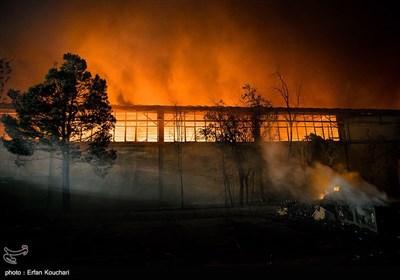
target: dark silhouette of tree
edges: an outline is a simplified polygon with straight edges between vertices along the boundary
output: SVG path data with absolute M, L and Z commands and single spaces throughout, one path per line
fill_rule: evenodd
M 200 131 L 207 141 L 215 141 L 219 150 L 222 152 L 223 172 L 226 172 L 225 163 L 226 158 L 232 160 L 238 172 L 239 184 L 239 201 L 240 207 L 244 207 L 245 197 L 244 193 L 246 190 L 246 203 L 249 204 L 249 176 L 254 173 L 254 161 L 250 160 L 252 155 L 260 155 L 261 151 L 260 143 L 261 141 L 261 129 L 266 122 L 270 120 L 273 115 L 272 110 L 272 106 L 270 102 L 257 93 L 257 90 L 246 84 L 243 88 L 243 93 L 240 101 L 246 107 L 232 107 L 226 106 L 222 100 L 215 103 L 214 107 L 207 112 L 204 118 L 207 123 L 206 127 Z M 256 166 L 260 166 L 260 157 L 255 160 Z M 224 173 L 224 183 L 228 174 Z
M 1 118 L 8 136 L 1 139 L 5 147 L 11 152 L 18 155 L 31 156 L 35 150 L 43 150 L 61 155 L 62 165 L 62 202 L 64 211 L 70 211 L 70 164 L 80 160 L 92 165 L 97 175 L 104 177 L 116 158 L 116 151 L 108 148 L 111 138 L 110 130 L 114 127 L 116 120 L 112 114 L 112 110 L 108 100 L 106 81 L 97 75 L 93 77 L 87 70 L 87 65 L 85 60 L 74 54 L 68 53 L 63 56 L 64 62 L 59 69 L 51 68 L 45 77 L 44 82 L 30 87 L 26 93 L 10 89 L 8 93 L 17 114 L 16 118 L 6 114 Z
M 3 94 L 5 83 L 9 80 L 11 72 L 10 60 L 9 60 L 5 58 L 0 58 L 0 102 L 2 101 L 3 97 L 2 92 Z
M 204 135 L 207 141 L 215 141 L 219 150 L 222 152 L 222 157 L 231 159 L 235 165 L 238 171 L 240 188 L 239 191 L 239 201 L 241 208 L 244 204 L 244 192 L 246 185 L 246 164 L 247 162 L 244 144 L 252 140 L 251 130 L 251 126 L 240 112 L 236 112 L 235 108 L 227 107 L 222 100 L 214 105 L 214 108 L 207 112 L 204 117 L 208 124 L 200 133 Z M 223 168 L 224 172 L 227 169 Z
M 263 153 L 262 144 L 263 140 L 269 139 L 270 132 L 273 122 L 275 122 L 277 118 L 277 114 L 272 109 L 272 103 L 261 95 L 257 93 L 257 89 L 247 84 L 243 86 L 243 92 L 241 96 L 240 102 L 246 107 L 252 108 L 249 111 L 249 116 L 251 124 L 252 139 L 254 142 L 255 155 L 255 159 L 258 164 L 257 167 L 260 177 L 260 187 L 261 197 L 264 202 L 266 199 L 265 183 L 264 181 L 265 177 L 264 175 L 264 171 L 267 165 L 262 155 Z
M 290 89 L 280 70 L 275 70 L 277 71 L 271 75 L 277 79 L 277 85 L 272 88 L 272 90 L 277 91 L 281 95 L 284 100 L 286 109 L 286 114 L 284 116 L 288 125 L 288 132 L 289 151 L 288 153 L 289 159 L 292 155 L 293 137 L 293 126 L 296 121 L 297 115 L 292 112 L 291 108 L 298 108 L 300 104 L 301 94 L 301 88 L 302 90 L 301 84 L 296 86 L 294 92 Z

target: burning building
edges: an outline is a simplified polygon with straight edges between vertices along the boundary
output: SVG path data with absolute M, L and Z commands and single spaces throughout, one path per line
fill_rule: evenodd
M 238 202 L 238 182 L 234 163 L 221 164 L 221 155 L 216 147 L 218 143 L 205 137 L 200 132 L 211 122 L 204 117 L 214 107 L 198 106 L 114 105 L 113 110 L 117 120 L 113 133 L 113 145 L 119 154 L 115 165 L 103 180 L 91 175 L 91 170 L 78 163 L 72 167 L 71 192 L 84 193 L 93 196 L 111 197 L 125 200 L 129 203 L 133 201 L 153 205 L 179 205 L 181 197 L 178 169 L 176 164 L 177 156 L 181 156 L 186 205 L 232 205 Z M 341 162 L 347 171 L 356 171 L 367 181 L 377 187 L 380 191 L 393 195 L 398 194 L 399 184 L 398 166 L 399 166 L 400 110 L 343 109 L 293 108 L 272 108 L 274 117 L 265 122 L 258 133 L 263 148 L 280 146 L 294 151 L 292 156 L 299 159 L 299 169 L 304 171 L 313 160 L 323 161 L 320 155 L 310 149 L 310 135 L 316 136 L 322 141 L 327 141 L 334 151 L 337 162 Z M 60 169 L 58 159 L 45 154 L 35 154 L 36 161 L 29 161 L 23 166 L 16 167 L 14 163 L 16 156 L 7 152 L 5 148 L 0 147 L 0 176 L 9 176 L 38 183 L 44 185 L 53 185 L 56 190 Z M 277 181 L 271 172 L 279 166 L 271 158 L 259 157 L 252 151 L 246 163 L 246 200 L 248 204 L 267 200 L 272 197 L 269 192 Z M 291 182 L 283 182 L 279 187 L 297 195 L 308 192 L 307 187 L 308 182 L 294 178 Z M 315 198 L 328 191 L 330 182 L 313 184 L 320 186 L 310 194 Z M 251 114 L 250 108 L 242 107 L 228 107 L 241 115 Z M 2 104 L 0 114 L 16 114 L 10 105 Z M 355 212 L 349 214 L 345 218 L 356 221 L 360 219 Z M 242 139 L 239 144 L 244 146 L 253 144 Z M 181 145 L 182 155 L 177 154 L 177 145 Z M 323 145 L 319 153 L 324 153 L 325 149 Z M 289 121 L 288 116 L 289 112 L 293 118 Z M 286 167 L 285 158 L 281 166 Z M 261 168 L 263 162 L 268 166 Z M 293 171 L 289 169 L 287 174 Z

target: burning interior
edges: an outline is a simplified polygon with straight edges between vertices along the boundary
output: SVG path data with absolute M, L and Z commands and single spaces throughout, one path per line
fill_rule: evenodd
M 162 106 L 114 106 L 115 115 L 117 120 L 116 126 L 113 132 L 113 141 L 118 142 L 173 142 L 177 141 L 182 142 L 203 142 L 207 140 L 198 132 L 206 127 L 207 123 L 204 116 L 210 109 L 210 107 L 198 107 L 192 106 L 184 107 Z M 338 125 L 336 119 L 336 115 L 329 112 L 321 112 L 315 111 L 299 110 L 294 123 L 292 141 L 303 141 L 311 133 L 319 135 L 324 139 L 339 141 Z M 275 109 L 280 112 L 272 122 L 265 123 L 261 130 L 262 139 L 266 142 L 271 141 L 289 141 L 289 128 L 287 124 L 287 115 L 282 107 Z M 245 108 L 241 108 L 245 112 Z

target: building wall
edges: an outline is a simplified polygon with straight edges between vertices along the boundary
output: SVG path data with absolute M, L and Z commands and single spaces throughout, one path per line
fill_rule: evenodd
M 344 128 L 346 132 L 342 141 L 347 148 L 348 156 L 348 169 L 359 172 L 364 179 L 375 185 L 380 189 L 394 195 L 399 195 L 399 172 L 397 167 L 400 159 L 400 114 L 388 116 L 383 115 L 349 116 L 343 118 Z
M 77 163 L 72 165 L 70 171 L 70 183 L 73 202 L 75 197 L 85 197 L 90 205 L 90 200 L 103 199 L 115 200 L 135 208 L 159 206 L 168 207 L 180 207 L 181 199 L 181 192 L 178 168 L 176 147 L 172 144 L 162 145 L 163 159 L 161 171 L 159 167 L 159 146 L 154 144 L 145 143 L 141 144 L 120 144 L 112 145 L 118 150 L 118 157 L 114 165 L 104 178 L 97 177 L 91 166 L 84 163 Z M 224 205 L 225 201 L 223 184 L 218 168 L 218 153 L 212 145 L 207 145 L 194 144 L 183 144 L 183 169 L 184 199 L 185 205 L 191 206 L 200 205 Z M 1 147 L 0 152 L 0 177 L 10 177 L 18 180 L 27 181 L 44 189 L 50 186 L 55 193 L 60 193 L 61 183 L 61 161 L 55 157 L 51 160 L 48 153 L 42 152 L 36 152 L 31 160 L 25 162 L 24 166 L 17 167 L 14 162 L 17 157 L 11 154 Z M 160 177 L 163 183 L 160 187 Z
M 159 145 L 153 143 L 119 144 L 112 145 L 118 152 L 118 157 L 114 165 L 103 179 L 96 176 L 91 166 L 84 163 L 77 163 L 72 165 L 70 171 L 70 181 L 72 197 L 72 202 L 90 209 L 90 205 L 99 204 L 99 200 L 107 200 L 107 204 L 114 200 L 116 206 L 128 209 L 156 208 L 160 207 L 171 208 L 181 207 L 181 189 L 178 165 L 177 143 L 167 143 Z M 317 192 L 307 185 L 307 181 L 300 178 L 307 159 L 303 156 L 307 149 L 308 142 L 300 142 L 294 143 L 292 148 L 294 156 L 288 162 L 288 143 L 271 142 L 264 144 L 260 155 L 255 154 L 253 150 L 243 147 L 249 153 L 243 165 L 248 176 L 248 197 L 245 190 L 245 200 L 250 204 L 257 204 L 264 200 L 289 198 L 291 199 L 316 198 Z M 222 170 L 222 160 L 223 154 L 215 143 L 181 143 L 183 164 L 182 172 L 184 191 L 184 207 L 215 206 L 231 206 L 231 199 L 235 205 L 239 205 L 239 190 L 240 186 L 237 166 L 228 156 L 225 160 L 226 182 Z M 17 157 L 9 153 L 1 146 L 0 151 L 1 160 L 0 171 L 0 177 L 10 177 L 36 185 L 43 190 L 52 189 L 52 199 L 54 204 L 60 203 L 61 193 L 61 160 L 55 155 L 51 158 L 48 152 L 36 152 L 31 160 L 27 161 L 23 166 L 17 167 L 14 162 Z M 285 168 L 284 181 L 275 182 L 268 179 L 276 176 L 270 172 L 281 174 L 280 168 Z M 340 154 L 343 154 L 343 148 L 339 142 L 334 142 Z M 268 150 L 276 150 L 272 157 L 266 156 Z
M 103 199 L 114 200 L 116 205 L 129 208 L 142 207 L 181 207 L 181 190 L 178 163 L 177 145 L 182 145 L 184 200 L 185 206 L 225 205 L 231 201 L 226 185 L 227 181 L 234 201 L 237 205 L 239 198 L 239 182 L 237 169 L 234 162 L 228 160 L 226 168 L 227 178 L 224 182 L 221 163 L 222 155 L 216 143 L 198 142 L 171 143 L 149 142 L 115 142 L 111 145 L 118 151 L 118 159 L 105 178 L 98 178 L 89 166 L 80 162 L 71 166 L 71 190 L 73 202 L 79 200 L 79 205 L 89 207 L 92 201 Z M 337 151 L 337 162 L 341 163 L 350 171 L 357 171 L 362 178 L 375 185 L 381 190 L 396 195 L 399 190 L 399 170 L 400 114 L 391 112 L 385 116 L 385 111 L 372 114 L 361 114 L 348 111 L 336 111 L 340 141 L 333 141 Z M 251 154 L 246 165 L 249 171 L 249 200 L 254 203 L 271 198 L 275 193 L 271 187 L 275 182 L 268 181 L 268 172 L 281 164 L 283 168 L 293 168 L 292 172 L 303 172 L 308 141 L 296 141 L 291 144 L 284 142 L 266 142 L 260 154 Z M 61 178 L 61 161 L 45 152 L 36 152 L 33 157 L 22 166 L 18 167 L 14 164 L 17 157 L 6 151 L 4 147 L 0 145 L 0 177 L 10 177 L 31 182 L 47 190 L 49 186 L 54 193 L 60 192 Z M 292 182 L 287 184 L 284 194 L 308 192 L 306 182 L 298 183 L 294 177 Z M 265 151 L 272 148 L 281 151 L 274 156 L 281 158 L 276 162 L 269 157 L 266 168 L 261 169 L 257 168 L 266 158 Z M 286 157 L 290 145 L 293 152 L 293 158 Z M 290 188 L 297 188 L 295 192 L 291 192 Z M 264 186 L 264 194 L 260 186 Z M 53 200 L 60 196 L 54 195 Z M 322 114 L 322 111 L 312 112 Z

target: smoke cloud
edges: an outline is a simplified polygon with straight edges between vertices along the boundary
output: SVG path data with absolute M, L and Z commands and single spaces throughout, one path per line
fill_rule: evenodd
M 310 166 L 305 166 L 300 159 L 294 157 L 288 158 L 288 149 L 281 144 L 275 144 L 264 147 L 264 157 L 267 164 L 268 175 L 270 181 L 269 185 L 272 189 L 273 193 L 288 195 L 300 201 L 308 201 L 317 199 L 321 199 L 324 195 L 333 193 L 338 186 L 340 189 L 339 198 L 350 203 L 358 207 L 371 204 L 378 205 L 384 205 L 389 202 L 386 194 L 379 191 L 377 187 L 363 180 L 357 172 L 350 172 L 339 166 L 336 170 L 317 162 Z
M 23 1 L 5 0 L 0 3 L 0 55 L 12 59 L 13 73 L 7 87 L 25 90 L 30 86 L 41 81 L 49 68 L 56 62 L 62 64 L 62 55 L 67 52 L 77 53 L 88 61 L 89 70 L 107 79 L 111 104 L 171 104 L 171 99 L 185 105 L 210 105 L 212 100 L 224 99 L 229 105 L 236 105 L 243 84 L 248 83 L 256 87 L 277 106 L 285 105 L 280 97 L 269 90 L 274 84 L 271 74 L 279 68 L 292 89 L 297 83 L 302 85 L 303 96 L 301 107 L 347 107 L 400 108 L 400 83 L 398 78 L 399 42 L 393 34 L 398 34 L 398 18 L 392 11 L 397 10 L 388 5 L 381 9 L 372 1 L 293 1 L 134 1 L 46 1 Z

